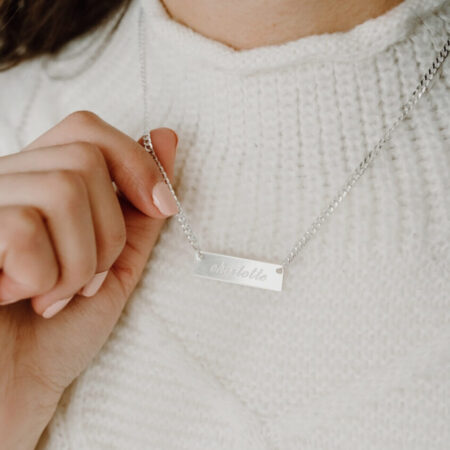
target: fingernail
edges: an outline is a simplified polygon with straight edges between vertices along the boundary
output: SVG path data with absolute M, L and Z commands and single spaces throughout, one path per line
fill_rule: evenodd
M 108 273 L 108 270 L 103 272 L 95 274 L 93 277 L 78 293 L 86 297 L 89 297 L 95 295 L 101 286 L 106 277 Z
M 161 213 L 167 216 L 170 216 L 178 213 L 178 208 L 175 200 L 168 186 L 164 181 L 160 181 L 153 186 L 152 197 L 154 203 Z
M 73 295 L 69 297 L 64 299 L 62 299 L 57 301 L 51 305 L 43 312 L 42 316 L 45 318 L 51 318 L 65 307 L 73 297 Z

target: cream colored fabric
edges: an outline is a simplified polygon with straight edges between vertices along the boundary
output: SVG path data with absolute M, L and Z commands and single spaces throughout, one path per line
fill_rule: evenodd
M 193 252 L 174 217 L 167 222 L 140 281 L 110 339 L 86 371 L 68 388 L 40 444 L 39 450 L 129 449 L 444 450 L 450 448 L 450 128 L 450 64 L 448 60 L 431 92 L 424 97 L 332 217 L 288 268 L 282 293 L 200 279 L 192 276 Z M 169 18 L 158 0 L 142 0 L 146 24 L 150 127 L 168 126 L 176 130 L 180 137 L 175 170 L 175 189 L 205 250 L 279 263 L 391 122 L 450 33 L 450 4 L 441 0 L 407 0 L 384 15 L 344 33 L 307 37 L 283 45 L 237 51 L 208 39 Z M 143 132 L 143 102 L 139 76 L 138 17 L 140 2 L 135 0 L 99 58 L 94 55 L 110 25 L 76 41 L 54 61 L 37 60 L 0 75 L 0 153 L 12 153 L 72 111 L 86 108 L 137 139 Z

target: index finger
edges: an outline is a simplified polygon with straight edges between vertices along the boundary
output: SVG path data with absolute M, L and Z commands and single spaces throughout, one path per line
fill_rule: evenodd
M 78 111 L 71 114 L 25 147 L 24 151 L 47 146 L 61 145 L 76 142 L 88 142 L 94 144 L 101 150 L 111 176 L 118 188 L 135 207 L 151 217 L 160 218 L 165 217 L 156 206 L 152 199 L 152 190 L 156 183 L 162 180 L 162 176 L 154 160 L 139 143 L 106 122 L 94 113 L 87 111 Z M 172 180 L 173 172 L 173 163 L 175 156 L 177 141 L 177 137 L 174 131 L 168 128 L 160 128 L 151 131 L 152 142 L 160 160 L 170 180 Z

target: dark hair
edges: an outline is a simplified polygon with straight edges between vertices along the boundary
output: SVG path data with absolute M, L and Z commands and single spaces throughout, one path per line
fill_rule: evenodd
M 0 70 L 4 70 L 33 57 L 47 53 L 55 53 L 71 40 L 89 31 L 107 19 L 122 5 L 128 4 L 130 0 L 0 0 Z

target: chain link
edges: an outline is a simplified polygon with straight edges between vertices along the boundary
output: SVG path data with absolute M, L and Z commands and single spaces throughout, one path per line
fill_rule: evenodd
M 343 186 L 322 212 L 312 223 L 300 239 L 293 246 L 281 264 L 284 269 L 289 265 L 341 203 L 351 190 L 357 181 L 364 173 L 383 147 L 391 138 L 392 133 L 407 116 L 422 96 L 430 87 L 431 82 L 447 57 L 450 50 L 450 39 L 449 37 L 428 70 L 421 79 L 406 103 L 402 106 L 400 114 L 371 150 L 366 153 L 363 159 L 349 177 Z M 144 137 L 144 147 L 153 157 L 178 206 L 177 220 L 181 225 L 182 229 L 199 260 L 203 257 L 197 238 L 193 231 L 189 221 L 177 197 L 165 171 L 154 151 L 149 130 Z M 145 64 L 145 39 L 143 31 L 143 13 L 142 8 L 139 19 L 139 34 L 141 77 L 144 101 L 144 129 L 147 129 L 148 122 L 147 111 L 147 86 Z
M 297 241 L 283 261 L 282 265 L 285 269 L 309 241 L 313 235 L 317 232 L 321 225 L 328 219 L 338 206 L 351 190 L 357 181 L 365 172 L 371 163 L 380 152 L 385 144 L 390 140 L 392 133 L 396 128 L 406 117 L 421 97 L 427 90 L 440 67 L 447 57 L 450 49 L 450 39 L 448 39 L 429 69 L 423 76 L 408 100 L 403 106 L 400 114 L 389 128 L 388 128 L 372 150 L 368 151 L 360 163 L 348 178 L 344 185 L 332 200 L 327 207 L 312 224 L 302 237 Z

